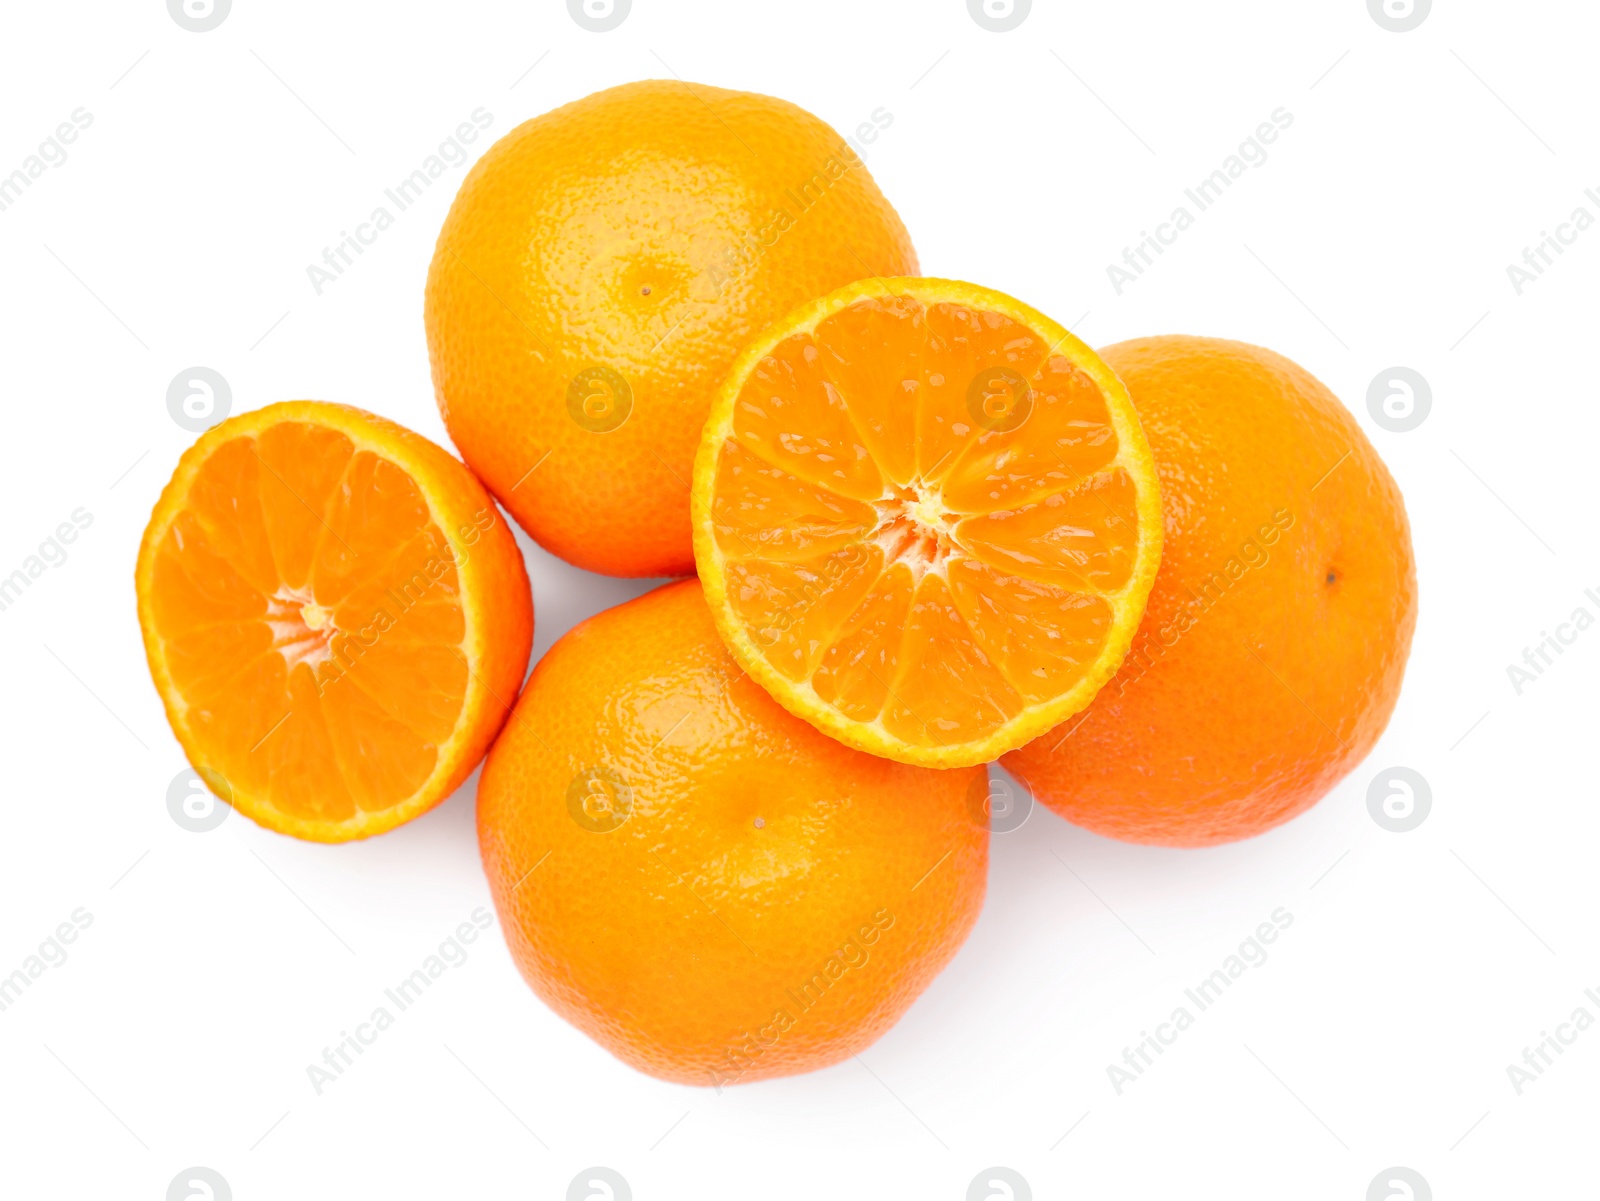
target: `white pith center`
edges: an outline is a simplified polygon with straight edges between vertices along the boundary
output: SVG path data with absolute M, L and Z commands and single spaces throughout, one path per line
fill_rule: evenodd
M 904 488 L 895 488 L 891 494 L 877 504 L 879 522 L 873 537 L 889 561 L 905 563 L 911 570 L 915 581 L 927 573 L 944 574 L 946 561 L 957 546 L 953 532 L 956 517 L 945 505 L 939 488 L 918 480 Z
M 334 622 L 332 610 L 316 603 L 308 588 L 293 589 L 285 585 L 267 599 L 268 609 L 265 620 L 273 635 L 273 648 L 284 658 L 286 670 L 303 661 L 313 669 L 331 657 L 331 640 L 340 631 Z

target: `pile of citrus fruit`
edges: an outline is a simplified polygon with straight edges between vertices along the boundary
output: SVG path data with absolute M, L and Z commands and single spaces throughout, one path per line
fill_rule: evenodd
M 487 754 L 477 796 L 482 857 L 511 954 L 538 996 L 629 1064 L 668 1080 L 717 1085 L 807 1071 L 854 1054 L 891 1026 L 955 953 L 978 917 L 987 878 L 989 763 L 998 760 L 1050 807 L 1086 828 L 1132 841 L 1193 847 L 1252 836 L 1303 812 L 1369 752 L 1395 706 L 1416 615 L 1416 570 L 1397 486 L 1349 413 L 1321 383 L 1280 355 L 1238 342 L 1168 335 L 1093 350 L 1030 305 L 976 284 L 922 277 L 906 229 L 845 140 L 791 103 L 702 86 L 647 81 L 599 93 L 525 123 L 490 149 L 465 180 L 440 236 L 426 286 L 426 327 L 438 405 L 465 465 L 423 437 L 355 408 L 304 400 L 272 405 L 212 427 L 183 455 L 151 518 L 137 562 L 138 609 L 152 675 L 184 752 L 215 792 L 270 830 L 331 843 L 389 830 L 443 801 Z M 560 639 L 527 676 L 534 605 L 505 510 L 545 548 L 582 567 L 621 576 L 696 575 L 591 618 Z

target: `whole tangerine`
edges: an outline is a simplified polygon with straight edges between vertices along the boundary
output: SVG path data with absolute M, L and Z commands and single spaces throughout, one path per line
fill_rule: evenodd
M 480 848 L 502 927 L 518 968 L 544 1002 L 622 1060 L 662 1079 L 716 1086 L 809 1071 L 858 1053 L 897 1021 L 961 945 L 982 907 L 987 869 L 986 768 L 937 770 L 898 763 L 845 747 L 784 710 L 735 664 L 716 633 L 698 582 L 687 579 L 600 614 L 567 633 L 539 662 L 483 773 L 478 794 Z
M 1154 457 L 1164 506 L 1164 553 L 1139 632 L 1123 665 L 1084 713 L 1002 759 L 1002 763 L 1060 815 L 1092 831 L 1135 842 L 1195 847 L 1246 838 L 1277 826 L 1309 808 L 1366 756 L 1386 726 L 1397 701 L 1417 614 L 1416 575 L 1408 519 L 1399 489 L 1359 425 L 1329 389 L 1295 363 L 1264 348 L 1218 339 L 1166 335 L 1123 342 L 1099 351 L 1128 387 Z
M 426 288 L 425 320 L 437 400 L 450 434 L 466 461 L 522 526 L 547 550 L 583 568 L 620 576 L 684 575 L 694 572 L 688 497 L 695 451 L 714 391 L 740 350 L 756 333 L 800 303 L 862 277 L 916 274 L 917 261 L 906 229 L 869 174 L 858 151 L 823 121 L 785 100 L 677 81 L 656 80 L 607 89 L 525 122 L 495 144 L 468 173 L 440 233 Z M 872 137 L 894 118 L 880 109 Z

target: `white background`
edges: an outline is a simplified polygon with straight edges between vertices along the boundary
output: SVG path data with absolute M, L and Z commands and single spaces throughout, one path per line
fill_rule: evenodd
M 0 975 L 9 973 L 80 906 L 93 923 L 0 1019 L 0 1195 L 160 1200 L 180 1168 L 211 1166 L 239 1198 L 562 1197 L 581 1168 L 610 1165 L 638 1197 L 963 1197 L 981 1168 L 1010 1166 L 1043 1198 L 1363 1198 L 1381 1169 L 1409 1165 L 1440 1199 L 1594 1195 L 1600 1028 L 1587 1032 L 1519 1097 L 1505 1069 L 1596 991 L 1596 630 L 1518 696 L 1505 669 L 1600 587 L 1594 489 L 1597 227 L 1518 296 L 1505 268 L 1600 187 L 1593 58 L 1600 22 L 1592 4 L 1442 0 L 1414 32 L 1385 32 L 1360 0 L 1037 4 L 1014 32 L 986 32 L 958 0 L 640 1 L 616 31 L 586 32 L 557 0 L 419 4 L 241 0 L 214 32 L 186 33 L 157 0 L 7 4 L 0 40 L 0 174 L 9 174 L 79 106 L 94 123 L 0 218 L 0 331 L 8 377 L 0 451 L 1 576 L 81 506 L 94 524 L 0 619 L 6 777 L 0 844 Z M 178 371 L 205 364 L 230 381 L 235 412 L 293 396 L 357 403 L 446 442 L 431 392 L 421 316 L 424 274 L 458 167 L 318 297 L 304 270 L 481 105 L 494 137 L 559 104 L 629 79 L 673 77 L 788 97 L 848 132 L 881 106 L 894 116 L 867 163 L 910 227 L 925 273 L 972 279 L 1025 298 L 1095 343 L 1184 331 L 1254 340 L 1297 359 L 1346 399 L 1402 486 L 1415 530 L 1422 612 L 1399 710 L 1373 756 L 1307 815 L 1255 841 L 1201 852 L 1143 848 L 1091 837 L 1044 810 L 994 841 L 988 903 L 969 942 L 921 1000 L 859 1063 L 716 1093 L 638 1076 L 545 1010 L 492 932 L 321 1097 L 305 1070 L 488 896 L 474 841 L 473 781 L 426 818 L 367 843 L 325 848 L 269 834 L 236 815 L 208 835 L 185 832 L 167 815 L 165 789 L 184 765 L 145 670 L 131 586 L 137 538 L 188 435 L 168 418 L 164 394 Z M 1281 105 L 1293 126 L 1142 278 L 1116 295 L 1105 268 Z M 1255 967 L 1119 1097 L 1105 1070 L 1280 905 L 1294 923 Z M 537 604 L 536 657 L 575 622 L 648 586 L 581 574 L 523 541 Z M 1367 414 L 1367 385 L 1394 364 L 1418 370 L 1432 386 L 1433 411 L 1413 432 L 1385 432 Z M 1368 816 L 1367 786 L 1393 764 L 1423 773 L 1434 807 L 1414 832 L 1389 833 Z

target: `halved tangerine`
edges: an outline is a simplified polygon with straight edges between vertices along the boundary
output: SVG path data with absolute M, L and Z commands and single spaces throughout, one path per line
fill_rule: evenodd
M 135 570 L 139 615 L 151 672 L 175 733 L 195 769 L 216 794 L 267 828 L 317 841 L 339 842 L 385 831 L 429 809 L 454 790 L 482 758 L 517 695 L 528 662 L 533 624 L 531 593 L 516 540 L 485 490 L 461 463 L 422 436 L 355 408 L 297 400 L 274 405 L 221 422 L 184 453 L 147 526 Z
M 692 490 L 696 564 L 718 628 L 738 662 L 784 706 L 847 744 L 902 762 L 946 768 L 983 763 L 1023 744 L 1086 706 L 1121 663 L 1143 612 L 1161 554 L 1161 511 L 1154 463 L 1125 387 L 1091 349 L 1039 311 L 990 288 L 941 279 L 875 278 L 847 286 L 790 314 L 742 353 L 721 389 L 702 435 Z

